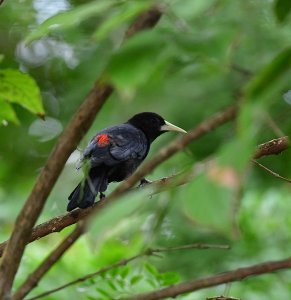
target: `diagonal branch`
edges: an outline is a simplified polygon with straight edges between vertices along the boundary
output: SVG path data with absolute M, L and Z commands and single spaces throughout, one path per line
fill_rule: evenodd
M 129 263 L 137 259 L 147 256 L 156 256 L 157 253 L 162 253 L 176 251 L 180 250 L 203 249 L 220 249 L 227 250 L 231 247 L 227 245 L 208 244 L 198 243 L 194 243 L 196 244 L 185 245 L 173 247 L 165 248 L 160 248 L 152 249 L 150 248 L 137 255 L 121 260 L 109 266 L 102 268 L 95 272 L 86 275 L 69 282 L 54 289 L 45 292 L 34 297 L 27 299 L 30 300 L 35 300 L 49 295 L 76 284 L 87 280 L 95 277 L 112 269 L 127 265 Z
M 151 292 L 139 295 L 134 296 L 126 299 L 127 300 L 153 300 L 169 298 L 173 298 L 179 295 L 218 285 L 236 281 L 239 281 L 251 276 L 256 276 L 260 275 L 274 272 L 280 270 L 291 268 L 291 258 L 287 258 L 287 259 L 275 261 L 267 262 L 246 267 L 226 272 L 209 277 L 204 278 L 187 282 L 184 282 Z
M 33 189 L 16 220 L 14 229 L 6 247 L 0 267 L 0 278 L 6 278 L 0 282 L 0 299 L 10 299 L 10 294 L 15 275 L 17 271 L 26 245 L 30 238 L 33 227 L 38 217 L 41 212 L 46 200 L 49 195 L 69 156 L 76 147 L 93 122 L 96 115 L 112 92 L 114 88 L 109 84 L 103 83 L 103 77 L 97 81 L 85 100 L 71 120 L 68 126 L 65 130 L 55 146 L 39 176 Z M 127 36 L 131 36 L 138 31 L 152 27 L 157 23 L 161 16 L 161 12 L 158 8 L 154 8 L 142 14 L 132 26 L 127 30 Z

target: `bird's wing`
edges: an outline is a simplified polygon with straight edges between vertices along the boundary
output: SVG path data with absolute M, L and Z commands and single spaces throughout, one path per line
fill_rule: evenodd
M 125 161 L 131 159 L 142 159 L 146 156 L 148 149 L 148 142 L 144 134 L 144 133 L 130 125 L 125 124 L 119 127 L 116 131 L 114 129 L 114 134 L 112 137 L 112 144 L 110 148 L 110 152 L 113 157 L 119 161 Z
M 93 167 L 103 164 L 110 166 L 115 165 L 121 162 L 136 158 L 142 160 L 146 156 L 148 149 L 148 142 L 144 134 L 139 130 L 130 125 L 126 124 L 123 124 L 119 126 L 115 126 L 105 129 L 98 133 L 96 135 L 91 141 L 85 150 L 83 154 L 83 160 L 90 160 L 90 166 Z

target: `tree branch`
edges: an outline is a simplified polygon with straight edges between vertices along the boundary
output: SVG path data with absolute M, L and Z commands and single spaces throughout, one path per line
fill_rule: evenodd
M 276 139 L 274 139 L 270 141 L 263 144 L 259 145 L 253 157 L 255 159 L 262 158 L 260 157 L 271 155 L 277 155 L 288 148 L 289 148 L 290 144 L 290 141 L 288 136 L 286 136 Z
M 76 284 L 87 280 L 95 277 L 101 274 L 118 267 L 127 265 L 128 263 L 145 256 L 154 256 L 158 253 L 162 253 L 176 251 L 180 250 L 203 249 L 223 249 L 227 250 L 230 249 L 230 246 L 226 245 L 207 244 L 199 243 L 193 244 L 174 247 L 152 249 L 150 248 L 139 254 L 128 258 L 127 259 L 123 259 L 109 266 L 102 268 L 95 272 L 86 275 L 69 282 L 54 289 L 50 290 L 31 298 L 26 300 L 35 300 L 44 297 L 61 290 Z
M 0 269 L 0 278 L 6 278 L 0 282 L 0 299 L 8 300 L 10 297 L 11 290 L 15 275 L 18 269 L 25 247 L 31 236 L 32 229 L 38 217 L 41 212 L 46 200 L 49 195 L 69 156 L 76 147 L 93 122 L 96 115 L 112 92 L 113 90 L 112 85 L 103 83 L 102 77 L 97 81 L 85 100 L 71 120 L 68 126 L 65 130 L 55 146 L 39 176 L 33 189 L 16 220 L 14 229 L 5 249 Z M 161 16 L 161 12 L 156 7 L 147 12 L 143 13 L 132 26 L 128 29 L 127 36 L 131 36 L 138 31 L 152 27 L 157 23 Z
M 127 298 L 126 300 L 152 300 L 169 298 L 173 298 L 179 295 L 218 285 L 236 281 L 239 281 L 251 276 L 256 276 L 260 275 L 274 272 L 279 270 L 291 268 L 291 258 L 288 259 L 269 262 L 254 265 L 247 267 L 241 268 L 231 271 L 226 272 L 209 277 L 204 278 L 187 282 L 184 282 L 151 292 Z

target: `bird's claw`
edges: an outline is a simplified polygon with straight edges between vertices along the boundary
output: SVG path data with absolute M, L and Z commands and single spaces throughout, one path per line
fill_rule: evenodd
M 101 191 L 99 197 L 100 201 L 104 199 L 105 197 L 106 199 L 106 195 L 103 193 Z
M 143 187 L 147 185 L 152 183 L 152 181 L 145 179 L 147 178 L 142 178 L 140 181 L 139 187 Z

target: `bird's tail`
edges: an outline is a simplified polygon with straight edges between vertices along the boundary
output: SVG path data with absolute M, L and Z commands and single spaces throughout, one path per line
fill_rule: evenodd
M 106 189 L 108 184 L 107 171 L 104 167 L 95 167 L 90 170 L 88 175 L 86 179 L 78 184 L 78 185 L 72 192 L 68 197 L 69 201 L 67 208 L 67 211 L 70 211 L 78 207 L 83 209 L 93 205 L 95 198 L 99 192 L 104 192 Z

